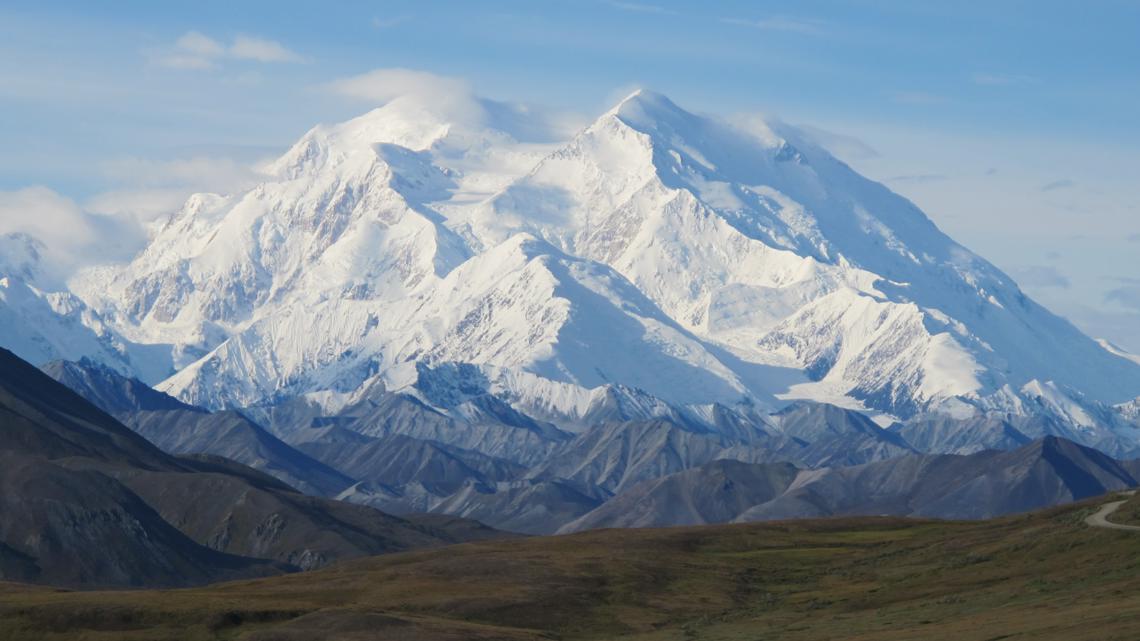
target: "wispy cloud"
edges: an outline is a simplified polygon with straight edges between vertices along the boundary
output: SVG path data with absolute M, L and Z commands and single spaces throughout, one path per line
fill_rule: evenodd
M 196 31 L 190 31 L 180 37 L 175 44 L 176 48 L 185 54 L 200 56 L 208 59 L 223 56 L 226 52 L 226 48 L 222 43 Z
M 507 132 L 520 141 L 533 142 L 564 141 L 584 124 L 579 114 L 555 110 L 538 105 L 507 101 L 491 100 L 476 94 L 471 84 L 465 79 L 439 75 L 430 72 L 400 68 L 380 68 L 358 75 L 339 79 L 317 86 L 323 91 L 376 106 L 385 105 L 394 110 L 408 110 L 409 117 L 422 118 L 426 112 L 456 125 L 488 126 Z
M 621 10 L 642 13 L 648 13 L 668 15 L 676 15 L 677 11 L 669 8 L 657 5 L 635 2 L 613 1 L 608 3 L 611 6 Z
M 768 31 L 774 31 L 812 35 L 822 35 L 824 31 L 822 23 L 814 20 L 781 16 L 773 16 L 768 18 L 752 19 L 733 17 L 721 18 L 722 23 L 746 26 Z
M 1140 334 L 1137 330 L 1140 326 L 1140 313 L 1131 310 L 1109 309 L 1101 309 L 1079 304 L 1068 304 L 1058 311 L 1071 320 L 1088 335 L 1095 337 L 1103 337 L 1133 353 L 1140 353 Z
M 286 48 L 281 44 L 271 40 L 245 35 L 238 35 L 228 50 L 230 56 L 237 59 L 253 60 L 260 62 L 280 63 L 285 62 L 300 62 L 304 59 L 296 53 Z
M 154 58 L 154 62 L 160 66 L 173 69 L 194 70 L 202 70 L 214 68 L 215 64 L 212 59 L 200 56 L 177 54 L 172 54 Z
M 105 178 L 117 187 L 90 197 L 83 205 L 86 210 L 96 213 L 134 219 L 144 223 L 174 212 L 190 194 L 197 192 L 233 193 L 254 184 L 261 176 L 253 166 L 227 157 L 195 156 L 168 160 L 160 160 L 131 157 L 119 158 L 102 163 L 100 168 Z
M 173 47 L 150 54 L 154 63 L 168 68 L 197 70 L 214 68 L 224 60 L 240 60 L 267 63 L 293 63 L 304 62 L 304 58 L 278 42 L 256 36 L 242 34 L 236 35 L 229 44 L 196 31 L 189 31 L 178 38 Z
M 223 157 L 194 156 L 167 160 L 128 157 L 102 162 L 98 167 L 106 184 L 113 187 L 79 202 L 44 186 L 33 186 L 11 191 L 0 191 L 0 236 L 16 233 L 29 235 L 44 244 L 44 275 L 53 285 L 61 282 L 76 270 L 89 265 L 128 259 L 144 246 L 147 238 L 146 224 L 176 211 L 194 192 L 232 193 L 253 185 L 264 177 L 249 164 Z
M 910 105 L 932 105 L 944 103 L 946 100 L 943 96 L 923 91 L 899 91 L 891 95 L 891 99 L 896 103 Z
M 411 21 L 411 16 L 405 15 L 398 16 L 378 17 L 372 18 L 372 26 L 378 29 L 390 29 L 407 23 Z
M 1130 235 L 1126 238 L 1131 242 L 1138 243 L 1140 243 L 1140 233 L 1134 233 Z
M 1028 75 L 1014 74 L 982 73 L 976 73 L 971 76 L 971 81 L 975 84 L 985 86 L 1004 86 L 1030 84 L 1036 82 L 1036 78 Z
M 1040 191 L 1045 192 L 1071 188 L 1076 185 L 1075 181 L 1068 179 L 1060 179 L 1058 180 L 1052 181 L 1040 187 Z
M 1070 279 L 1058 271 L 1056 267 L 1049 265 L 1030 265 L 1009 269 L 1010 273 L 1018 283 L 1025 287 L 1034 288 L 1068 288 L 1072 285 Z
M 135 222 L 114 217 L 96 215 L 86 211 L 71 199 L 43 186 L 34 186 L 12 191 L 0 191 L 0 236 L 11 234 L 23 234 L 31 237 L 43 244 L 44 252 L 40 275 L 47 279 L 46 285 L 57 286 L 79 267 L 102 262 L 123 260 L 134 254 L 145 241 L 145 233 Z
M 1104 300 L 1107 304 L 1114 302 L 1124 307 L 1136 310 L 1140 310 L 1140 279 L 1119 279 L 1128 283 L 1110 290 L 1105 295 Z
M 866 142 L 858 137 L 834 132 L 823 128 L 807 125 L 796 125 L 795 129 L 809 140 L 833 153 L 851 158 L 865 159 L 876 158 L 880 156 L 879 152 Z
M 472 95 L 472 88 L 466 80 L 416 70 L 397 68 L 381 68 L 359 75 L 341 79 L 329 83 L 328 88 L 340 95 L 377 104 L 381 104 L 403 97 L 414 97 L 427 102 L 450 101 L 458 99 L 469 99 Z
M 910 174 L 891 177 L 886 179 L 887 182 L 916 183 L 928 183 L 939 182 L 947 180 L 948 176 L 941 174 Z
M 157 220 L 178 210 L 194 190 L 176 187 L 150 187 L 140 188 L 113 189 L 96 194 L 85 201 L 84 207 L 94 213 L 125 219 L 135 219 L 141 223 L 145 223 Z

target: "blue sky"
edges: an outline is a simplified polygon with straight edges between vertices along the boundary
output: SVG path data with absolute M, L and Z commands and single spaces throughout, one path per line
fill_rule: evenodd
M 1030 294 L 1090 332 L 1140 353 L 1140 37 L 1140 4 L 1134 0 L 1071 2 L 495 2 L 340 2 L 331 7 L 291 2 L 8 2 L 0 13 L 0 232 L 62 220 L 54 229 L 83 229 L 72 236 L 96 239 L 107 221 L 91 212 L 147 219 L 193 190 L 227 190 L 248 179 L 248 164 L 280 151 L 316 122 L 341 120 L 373 106 L 331 89 L 339 81 L 378 69 L 407 68 L 461 80 L 485 96 L 554 107 L 585 121 L 636 85 L 662 91 L 687 108 L 727 115 L 759 112 L 820 129 L 836 153 L 864 173 L 913 199 L 948 233 L 1013 274 Z M 137 248 L 138 234 L 120 233 L 115 251 L 125 255 Z

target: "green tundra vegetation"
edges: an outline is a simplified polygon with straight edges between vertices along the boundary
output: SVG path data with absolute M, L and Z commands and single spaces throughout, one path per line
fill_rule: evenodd
M 1123 524 L 1140 526 L 1140 493 L 1130 497 L 1124 504 L 1120 506 L 1116 512 L 1109 517 L 1110 521 Z
M 83 591 L 0 583 L 0 638 L 11 640 L 237 640 L 494 639 L 767 640 L 866 639 L 1045 640 L 1140 639 L 1140 534 L 1087 527 L 1083 520 L 1110 496 L 1068 506 L 990 521 L 956 522 L 887 518 L 855 518 L 660 529 L 590 531 L 576 535 L 483 542 L 353 560 L 319 571 L 179 590 Z M 1121 509 L 1120 518 L 1140 512 L 1140 496 Z

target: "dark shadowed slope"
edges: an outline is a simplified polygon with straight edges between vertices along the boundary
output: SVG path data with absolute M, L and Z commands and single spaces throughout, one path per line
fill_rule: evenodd
M 110 368 L 87 361 L 80 363 L 53 361 L 42 368 L 44 372 L 108 413 L 166 452 L 174 454 L 210 454 L 225 457 L 265 472 L 306 493 L 328 496 L 334 496 L 353 484 L 355 480 L 306 455 L 283 442 L 238 412 L 226 411 L 213 413 L 185 404 L 170 396 L 152 389 L 140 381 L 125 377 Z
M 802 402 L 772 416 L 774 425 L 741 430 L 733 435 L 697 429 L 668 419 L 655 419 L 600 423 L 560 446 L 549 459 L 531 474 L 537 477 L 559 477 L 598 487 L 607 492 L 620 492 L 639 482 L 686 470 L 719 459 L 732 459 L 748 462 L 791 462 L 803 467 L 854 465 L 914 453 L 901 437 L 881 429 L 862 414 L 830 405 Z
M 321 436 L 313 441 L 295 444 L 298 449 L 359 480 L 395 486 L 416 482 L 424 484 L 438 494 L 449 494 L 469 482 L 488 484 L 519 478 L 525 474 L 527 468 L 514 463 L 472 451 L 398 434 L 372 438 L 335 427 L 319 430 Z M 341 438 L 331 433 L 335 430 L 345 434 Z
M 247 468 L 226 461 L 176 458 L 163 452 L 67 388 L 5 350 L 0 350 L 0 454 L 4 459 L 0 501 L 0 567 L 5 578 L 71 585 L 179 585 L 274 571 L 266 560 L 284 561 L 291 567 L 314 567 L 339 559 L 458 541 L 486 531 L 469 524 L 441 522 L 432 516 L 420 524 L 371 509 L 307 496 Z
M 167 523 L 153 508 L 113 476 L 86 469 L 93 466 L 180 475 L 189 474 L 190 467 L 166 455 L 104 413 L 5 350 L 0 350 L 0 570 L 4 578 L 66 585 L 115 586 L 179 585 L 275 571 L 267 562 L 227 555 L 203 546 Z
M 753 506 L 767 502 L 783 494 L 801 471 L 789 463 L 752 464 L 731 460 L 718 460 L 705 465 L 639 484 L 613 498 L 598 508 L 565 526 L 562 531 L 570 532 L 603 527 L 656 527 L 676 525 L 692 525 L 729 522 Z
M 740 516 L 740 520 L 773 519 L 803 516 L 855 514 L 888 514 L 959 518 L 984 518 L 1042 508 L 1137 485 L 1137 480 L 1121 463 L 1096 450 L 1054 437 L 1046 437 L 1009 452 L 987 451 L 965 456 L 945 455 L 910 456 L 856 467 L 827 469 L 775 500 L 752 508 Z
M 635 485 L 562 529 L 568 531 L 608 527 L 659 526 L 846 515 L 890 515 L 947 518 L 986 518 L 1061 504 L 1139 484 L 1128 463 L 1117 461 L 1098 451 L 1050 436 L 1009 452 L 986 451 L 968 455 L 908 455 L 864 465 L 796 471 L 792 466 L 721 461 Z
M 39 368 L 47 375 L 71 389 L 99 408 L 112 415 L 137 411 L 184 410 L 202 413 L 207 411 L 184 403 L 164 393 L 158 391 L 137 379 L 127 377 L 104 365 L 85 359 L 78 362 L 59 360 L 52 361 Z
M 9 451 L 0 456 L 0 578 L 11 580 L 70 586 L 168 586 L 192 584 L 278 572 L 289 569 L 260 560 L 230 555 L 202 546 L 169 524 L 142 499 L 123 484 L 102 473 L 76 469 Z
M 178 463 L 110 416 L 67 388 L 57 383 L 38 370 L 6 350 L 0 349 L 0 414 L 3 418 L 4 437 L 0 442 L 0 447 L 7 451 L 52 459 L 79 457 L 152 469 L 180 469 Z
M 779 434 L 795 443 L 798 447 L 786 446 L 782 451 L 786 458 L 773 460 L 788 460 L 809 468 L 857 465 L 891 458 L 915 452 L 912 446 L 901 436 L 882 429 L 864 414 L 830 404 L 807 402 L 796 402 L 771 417 Z
M 354 483 L 354 479 L 286 444 L 238 412 L 226 411 L 204 414 L 182 410 L 162 411 L 140 411 L 123 417 L 125 423 L 165 451 L 178 454 L 210 454 L 225 457 L 267 473 L 305 493 L 333 497 Z

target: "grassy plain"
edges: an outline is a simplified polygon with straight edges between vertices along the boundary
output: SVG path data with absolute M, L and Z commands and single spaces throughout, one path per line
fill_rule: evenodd
M 983 522 L 950 522 L 881 518 L 840 519 L 648 530 L 603 530 L 568 536 L 485 542 L 356 560 L 316 572 L 182 590 L 77 592 L 0 583 L 0 638 L 14 641 L 225 640 L 272 641 L 417 639 L 626 639 L 643 641 L 875 639 L 1052 640 L 1140 638 L 1140 534 L 1090 528 L 1082 522 L 1106 497 L 1061 508 Z

